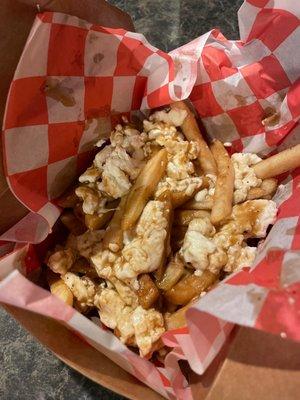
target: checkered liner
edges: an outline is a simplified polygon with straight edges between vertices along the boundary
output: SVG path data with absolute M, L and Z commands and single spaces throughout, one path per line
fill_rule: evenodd
M 160 106 L 189 96 L 202 119 L 209 135 L 233 143 L 234 150 L 267 154 L 300 142 L 300 128 L 298 124 L 300 113 L 300 19 L 300 6 L 297 0 L 246 0 L 239 12 L 241 41 L 228 41 L 219 31 L 214 30 L 178 49 L 166 54 L 150 45 L 142 35 L 118 29 L 110 29 L 93 25 L 74 17 L 55 13 L 38 14 L 11 85 L 4 122 L 3 142 L 5 167 L 9 185 L 16 197 L 32 211 L 28 216 L 3 236 L 2 239 L 36 243 L 46 237 L 60 212 L 54 201 L 88 163 L 92 144 L 99 135 L 107 135 L 123 113 Z M 300 341 L 300 272 L 298 266 L 300 259 L 300 181 L 299 170 L 281 177 L 282 183 L 275 196 L 279 211 L 278 218 L 267 239 L 263 244 L 252 268 L 247 268 L 225 280 L 188 311 L 188 327 L 165 333 L 163 340 L 173 349 L 166 359 L 164 367 L 155 365 L 131 352 L 112 335 L 25 278 L 18 270 L 23 267 L 23 272 L 38 267 L 39 263 L 33 245 L 17 246 L 14 251 L 0 259 L 0 301 L 35 311 L 61 321 L 82 336 L 86 341 L 167 398 L 192 399 L 191 391 L 178 366 L 178 360 L 187 359 L 194 370 L 202 374 L 224 343 L 234 323 L 249 326 Z M 261 120 L 275 110 L 279 118 L 269 127 L 262 126 Z M 52 85 L 59 87 L 59 93 L 50 90 Z M 26 262 L 20 266 L 22 256 Z

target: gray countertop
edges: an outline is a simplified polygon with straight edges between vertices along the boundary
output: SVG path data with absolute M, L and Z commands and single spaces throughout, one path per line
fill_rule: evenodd
M 94 400 L 107 399 L 114 400 L 123 398 L 92 382 L 65 365 L 43 347 L 0 308 L 0 400 Z M 152 44 L 165 51 L 169 51 L 189 41 L 215 27 L 220 28 L 223 34 L 230 39 L 238 38 L 237 17 L 236 13 L 243 1 L 237 0 L 110 0 L 111 3 L 126 11 L 132 16 L 137 32 L 142 32 Z

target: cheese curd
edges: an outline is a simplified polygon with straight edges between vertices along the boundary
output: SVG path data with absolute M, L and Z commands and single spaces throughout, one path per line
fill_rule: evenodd
M 207 174 L 206 176 L 208 183 L 208 188 L 205 188 L 199 191 L 195 194 L 194 199 L 196 202 L 200 204 L 201 203 L 205 204 L 209 199 L 212 199 L 213 195 L 214 195 L 216 182 L 217 177 L 216 176 L 211 174 Z
M 96 270 L 98 276 L 104 279 L 111 279 L 114 275 L 114 270 L 113 272 L 114 265 L 118 257 L 116 254 L 111 251 L 107 249 L 102 249 L 102 246 L 95 254 L 91 256 L 91 261 Z
M 164 320 L 162 314 L 157 311 L 153 309 L 146 310 L 139 306 L 134 311 L 132 317 L 132 321 L 134 329 L 136 342 L 140 350 L 140 355 L 145 356 L 150 353 L 153 345 L 161 336 L 165 332 L 164 324 Z
M 236 245 L 230 246 L 227 252 L 228 260 L 223 270 L 230 273 L 238 271 L 242 268 L 244 267 L 251 266 L 254 261 L 256 255 L 257 249 L 254 247 L 252 247 L 244 245 L 243 247 L 237 244 Z
M 93 255 L 97 253 L 101 248 L 101 241 L 103 238 L 105 231 L 103 230 L 97 230 L 93 231 L 87 231 L 81 235 L 77 236 L 76 239 L 76 244 L 77 250 L 81 256 L 82 256 L 88 259 L 89 258 Z
M 175 193 L 181 193 L 187 196 L 192 196 L 196 190 L 200 188 L 202 184 L 203 181 L 201 177 L 192 177 L 180 180 L 175 180 L 171 178 L 167 177 L 166 178 L 159 182 L 155 195 L 155 197 L 159 197 L 162 193 L 168 190 Z
M 99 314 L 101 322 L 108 327 L 112 329 L 116 328 L 123 309 L 124 309 L 126 305 L 117 292 L 113 289 L 105 288 L 101 292 L 96 294 L 94 299 L 94 303 L 96 307 L 100 310 Z
M 174 125 L 172 126 L 178 127 L 182 125 L 184 121 L 187 116 L 187 112 L 186 110 L 176 109 L 170 109 L 169 111 L 163 110 L 154 112 L 150 117 L 149 120 L 152 121 L 156 121 L 163 122 L 169 125 Z
M 237 227 L 238 227 L 249 237 L 255 237 L 260 238 L 266 236 L 266 233 L 268 226 L 274 223 L 276 218 L 277 212 L 277 207 L 275 202 L 271 200 L 260 199 L 256 200 L 250 200 L 238 205 L 234 205 L 232 212 L 232 219 Z
M 66 249 L 60 250 L 59 250 L 53 253 L 48 259 L 47 264 L 52 271 L 56 273 L 63 274 L 67 273 L 67 272 L 72 266 L 75 261 L 76 256 L 73 250 L 69 248 Z
M 166 229 L 168 224 L 166 217 L 164 216 L 165 204 L 160 201 L 149 201 L 144 209 L 136 227 L 136 236 L 127 244 L 123 248 L 121 257 L 116 261 L 114 269 L 116 277 L 122 281 L 135 278 L 140 274 L 155 271 L 159 266 L 164 250 L 164 244 L 167 233 Z
M 94 306 L 94 299 L 96 292 L 96 286 L 92 280 L 86 276 L 80 277 L 73 273 L 69 272 L 62 276 L 62 278 L 71 291 L 81 307 L 83 308 L 87 306 Z
M 236 153 L 231 156 L 231 160 L 233 165 L 235 174 L 234 187 L 234 204 L 240 203 L 246 200 L 249 189 L 255 187 L 259 187 L 263 181 L 256 177 L 255 173 L 252 167 L 254 165 L 261 161 L 261 158 L 255 154 L 249 153 Z
M 134 336 L 134 341 L 139 347 L 141 355 L 145 356 L 151 351 L 153 343 L 157 341 L 165 330 L 163 317 L 161 313 L 153 309 L 145 310 L 140 306 L 128 306 L 118 293 L 113 289 L 104 288 L 101 292 L 96 294 L 94 301 L 95 305 L 99 310 L 99 314 L 101 322 L 110 328 L 117 330 L 120 340 L 126 344 L 127 342 L 132 343 L 132 339 Z
M 207 269 L 213 273 L 218 274 L 220 270 L 227 262 L 227 256 L 225 251 L 214 241 L 215 229 L 208 218 L 195 218 L 190 223 L 184 238 L 183 245 L 179 252 L 179 253 L 183 258 L 185 262 L 191 264 L 195 270 L 195 275 L 201 275 L 204 270 Z

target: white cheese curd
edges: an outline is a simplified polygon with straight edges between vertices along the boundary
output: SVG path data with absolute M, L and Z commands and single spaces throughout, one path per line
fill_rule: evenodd
M 256 200 L 250 200 L 238 205 L 234 205 L 232 213 L 232 219 L 237 227 L 241 227 L 248 237 L 263 237 L 266 235 L 266 231 L 269 225 L 273 224 L 275 222 L 277 213 L 277 207 L 275 202 L 271 200 L 258 199 Z
M 96 292 L 96 286 L 93 281 L 89 278 L 85 276 L 84 277 L 80 277 L 73 273 L 67 272 L 62 278 L 73 294 L 79 303 L 81 307 L 90 306 L 94 306 L 94 299 Z
M 138 346 L 140 350 L 140 355 L 145 356 L 150 353 L 153 345 L 161 336 L 165 332 L 163 315 L 154 309 L 146 310 L 139 306 L 134 310 L 132 318 L 135 335 L 135 339 Z
M 263 181 L 256 177 L 255 173 L 252 167 L 254 165 L 261 161 L 261 158 L 255 154 L 249 153 L 236 153 L 231 156 L 235 174 L 234 187 L 234 204 L 240 203 L 246 200 L 249 189 L 255 187 L 259 187 Z
M 168 223 L 166 218 L 164 215 L 164 203 L 159 201 L 149 201 L 145 207 L 136 227 L 136 236 L 127 244 L 123 247 L 121 258 L 118 259 L 115 264 L 115 274 L 118 279 L 125 280 L 135 278 L 140 274 L 155 271 L 159 266 L 164 250 L 164 244 L 167 233 L 166 229 Z
M 172 109 L 169 111 L 164 111 L 166 110 L 158 111 L 154 112 L 150 117 L 150 121 L 161 122 L 177 127 L 182 125 L 187 115 L 187 111 L 186 110 L 176 109 Z
M 189 224 L 188 229 L 185 235 L 183 245 L 180 250 L 180 254 L 183 258 L 186 263 L 190 263 L 196 270 L 205 270 L 209 265 L 209 255 L 213 254 L 217 250 L 217 246 L 213 242 L 209 236 L 211 237 L 214 232 L 214 229 L 208 218 L 204 218 L 202 219 L 198 218 L 193 220 Z

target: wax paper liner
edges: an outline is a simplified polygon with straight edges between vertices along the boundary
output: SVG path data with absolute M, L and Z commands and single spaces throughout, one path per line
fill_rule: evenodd
M 297 1 L 271 0 L 249 0 L 244 2 L 239 12 L 241 40 L 229 42 L 218 30 L 214 30 L 167 54 L 151 46 L 142 35 L 118 29 L 110 29 L 93 25 L 73 17 L 56 13 L 46 13 L 38 15 L 30 34 L 10 89 L 4 122 L 3 140 L 5 168 L 9 185 L 16 197 L 31 210 L 30 214 L 0 239 L 9 241 L 35 243 L 44 240 L 60 212 L 54 201 L 89 162 L 91 146 L 99 135 L 106 136 L 123 114 L 167 104 L 172 101 L 189 97 L 201 117 L 209 135 L 233 144 L 233 151 L 250 151 L 265 155 L 299 142 L 300 56 L 299 48 L 300 32 L 300 6 Z M 189 399 L 192 395 L 189 386 L 178 366 L 178 360 L 187 359 L 194 371 L 201 374 L 219 351 L 234 323 L 249 326 L 296 340 L 300 340 L 299 297 L 300 227 L 299 170 L 281 177 L 281 184 L 275 196 L 279 209 L 278 218 L 267 239 L 261 247 L 253 267 L 242 270 L 221 283 L 188 311 L 188 327 L 165 333 L 164 342 L 174 349 L 167 357 L 164 366 L 158 366 L 139 357 L 124 346 L 108 331 L 90 321 L 24 277 L 28 271 L 39 267 L 39 262 L 32 244 L 19 245 L 8 255 L 1 258 L 0 301 L 50 316 L 61 321 L 110 358 L 167 398 Z M 261 121 L 269 115 L 274 115 L 269 125 L 264 126 Z M 53 85 L 60 89 L 50 96 L 46 89 Z

